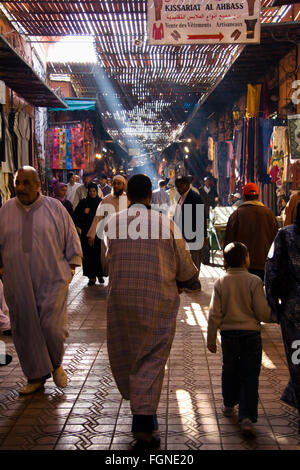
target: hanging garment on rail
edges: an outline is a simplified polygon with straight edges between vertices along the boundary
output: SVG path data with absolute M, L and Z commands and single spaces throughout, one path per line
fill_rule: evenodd
M 47 129 L 44 134 L 45 157 L 45 167 L 47 168 L 51 168 L 52 166 L 52 162 L 53 142 L 53 130 L 51 129 Z
M 17 145 L 18 163 L 18 167 L 19 169 L 22 165 L 22 137 L 19 128 L 19 112 L 16 112 L 15 116 L 14 125 L 14 132 L 17 137 Z
M 85 126 L 84 141 L 84 146 L 85 164 L 85 168 L 87 169 L 91 163 L 92 157 L 92 141 L 93 143 L 92 125 L 90 122 L 86 122 Z
M 288 116 L 289 139 L 290 147 L 290 151 L 291 157 L 292 159 L 296 159 L 300 158 L 300 114 L 292 116 Z
M 22 139 L 22 166 L 27 165 L 29 165 L 29 152 L 30 130 L 30 120 L 29 116 L 24 112 L 22 110 L 19 114 L 19 129 Z
M 5 161 L 5 128 L 4 113 L 2 104 L 0 104 L 0 163 Z
M 71 130 L 68 128 L 66 128 L 66 169 L 72 169 L 72 147 L 71 134 Z
M 5 173 L 14 173 L 14 168 L 13 155 L 12 144 L 11 135 L 9 131 L 8 120 L 8 116 L 5 112 L 4 114 L 5 132 L 5 160 L 2 164 L 2 171 Z
M 229 152 L 230 148 L 228 142 L 218 142 L 217 146 L 218 180 L 218 192 L 219 196 L 220 204 L 226 206 L 228 202 L 229 182 L 228 172 L 229 160 Z
M 18 139 L 16 134 L 14 131 L 14 127 L 16 115 L 16 111 L 14 110 L 9 112 L 8 117 L 8 121 L 9 131 L 11 136 L 12 150 L 13 162 L 14 166 L 14 170 L 17 171 L 18 167 Z
M 66 131 L 64 128 L 60 128 L 59 131 L 59 169 L 65 169 L 66 167 Z
M 73 169 L 85 169 L 84 152 L 84 130 L 81 124 L 77 124 L 76 126 L 71 128 L 72 144 L 72 159 Z
M 53 140 L 52 159 L 52 168 L 55 169 L 59 169 L 59 130 L 58 128 L 54 128 L 53 131 Z
M 258 117 L 259 113 L 260 101 L 260 97 L 262 85 L 260 84 L 252 86 L 253 85 L 249 84 L 247 86 L 247 100 L 246 117 L 249 118 L 254 117 Z

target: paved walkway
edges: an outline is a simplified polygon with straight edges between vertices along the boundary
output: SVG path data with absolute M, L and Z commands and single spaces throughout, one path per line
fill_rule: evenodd
M 66 450 L 70 449 L 89 450 L 129 450 L 133 441 L 130 430 L 131 424 L 131 415 L 128 402 L 122 400 L 113 380 L 108 361 L 105 336 L 106 287 L 101 286 L 87 287 L 79 269 L 72 282 L 69 297 L 69 319 L 70 335 L 67 342 L 64 363 L 69 379 L 69 386 L 63 391 L 57 390 L 51 378 L 47 381 L 45 390 L 28 397 L 19 397 L 18 390 L 25 382 L 11 339 L 2 335 L 1 340 L 5 341 L 8 353 L 12 353 L 14 357 L 11 365 L 0 368 L 0 450 Z M 205 347 L 208 307 L 214 279 L 223 271 L 220 267 L 203 266 L 200 274 L 204 292 L 192 294 L 182 294 L 176 334 L 166 372 L 158 414 L 162 450 L 201 450 L 300 449 L 300 437 L 297 433 L 297 411 L 279 401 L 280 395 L 288 379 L 288 374 L 280 332 L 278 325 L 263 325 L 263 359 L 260 386 L 259 419 L 256 425 L 257 438 L 251 440 L 243 438 L 235 419 L 224 418 L 220 410 L 222 402 L 221 393 L 221 362 L 220 345 L 216 355 L 209 353 Z

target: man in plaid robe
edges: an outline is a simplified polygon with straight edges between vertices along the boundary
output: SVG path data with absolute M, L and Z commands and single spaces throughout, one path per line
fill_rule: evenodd
M 134 447 L 142 449 L 159 447 L 159 439 L 151 434 L 158 428 L 156 414 L 161 392 L 165 367 L 170 351 L 175 332 L 177 314 L 180 302 L 179 293 L 189 282 L 197 272 L 186 243 L 178 227 L 166 215 L 151 209 L 152 186 L 149 177 L 142 175 L 135 175 L 129 180 L 127 196 L 131 203 L 130 207 L 110 217 L 105 228 L 107 239 L 106 267 L 109 277 L 107 321 L 107 338 L 109 358 L 113 374 L 120 392 L 124 399 L 130 400 L 131 410 L 133 415 L 132 430 L 137 442 Z

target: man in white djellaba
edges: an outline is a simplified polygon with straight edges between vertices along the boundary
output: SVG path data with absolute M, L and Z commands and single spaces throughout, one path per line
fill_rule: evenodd
M 53 380 L 58 387 L 63 388 L 67 385 L 67 376 L 62 366 L 64 351 L 64 341 L 68 335 L 67 324 L 67 303 L 68 287 L 76 266 L 80 266 L 82 257 L 81 244 L 74 223 L 63 205 L 55 199 L 39 194 L 40 184 L 38 174 L 33 167 L 26 166 L 19 169 L 15 177 L 16 197 L 7 201 L 0 210 L 0 252 L 2 261 L 4 294 L 10 313 L 12 336 L 22 369 L 27 379 L 27 384 L 19 390 L 20 394 L 26 395 L 41 389 L 47 379 L 53 375 Z

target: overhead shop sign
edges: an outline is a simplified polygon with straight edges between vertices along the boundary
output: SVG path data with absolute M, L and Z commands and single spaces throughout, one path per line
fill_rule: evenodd
M 148 23 L 149 45 L 166 45 L 230 43 L 256 44 L 260 42 L 260 0 L 243 0 L 237 1 L 215 0 L 148 0 Z

